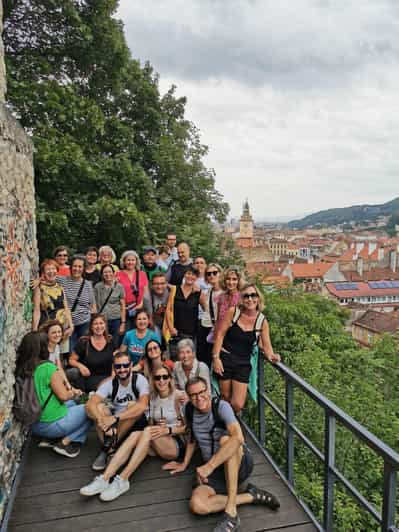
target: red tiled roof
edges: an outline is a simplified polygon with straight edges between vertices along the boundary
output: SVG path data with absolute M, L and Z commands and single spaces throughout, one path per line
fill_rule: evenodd
M 399 315 L 397 311 L 391 312 L 379 312 L 372 310 L 367 310 L 365 314 L 360 318 L 352 323 L 353 324 L 373 331 L 379 333 L 393 333 L 399 329 Z
M 333 263 L 326 263 L 318 262 L 311 264 L 299 264 L 297 263 L 288 265 L 291 269 L 294 278 L 315 278 L 322 277 L 333 265 Z
M 338 298 L 346 298 L 380 296 L 399 296 L 399 288 L 370 288 L 367 282 L 357 282 L 357 289 L 349 290 L 337 290 L 335 286 L 337 284 L 345 284 L 343 283 L 326 283 L 325 286 L 329 293 L 334 296 Z
M 389 268 L 376 268 L 367 271 L 363 271 L 363 274 L 360 276 L 358 272 L 354 270 L 346 271 L 341 272 L 344 276 L 347 281 L 355 281 L 353 282 L 362 281 L 369 281 L 392 280 L 399 280 L 399 270 L 394 272 Z

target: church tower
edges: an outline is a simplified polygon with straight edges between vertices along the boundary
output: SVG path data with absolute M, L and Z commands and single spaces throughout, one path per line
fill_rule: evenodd
M 243 207 L 243 212 L 240 221 L 239 238 L 253 239 L 253 219 L 250 213 L 248 199 L 245 200 Z

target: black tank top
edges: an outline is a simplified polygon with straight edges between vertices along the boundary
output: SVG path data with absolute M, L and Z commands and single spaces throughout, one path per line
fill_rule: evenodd
M 243 357 L 250 357 L 252 352 L 253 346 L 256 341 L 256 334 L 255 329 L 248 331 L 244 331 L 239 325 L 237 320 L 227 331 L 223 341 L 223 348 L 225 351 L 239 355 Z

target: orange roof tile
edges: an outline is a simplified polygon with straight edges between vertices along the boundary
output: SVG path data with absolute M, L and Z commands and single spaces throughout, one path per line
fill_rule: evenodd
M 333 265 L 333 263 L 326 263 L 318 262 L 311 264 L 299 264 L 297 263 L 289 265 L 291 269 L 294 278 L 313 278 L 322 277 Z

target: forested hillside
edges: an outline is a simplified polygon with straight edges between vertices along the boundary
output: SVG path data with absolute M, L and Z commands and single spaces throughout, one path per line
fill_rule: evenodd
M 41 256 L 49 255 L 54 246 L 62 243 L 81 250 L 87 245 L 110 243 L 119 251 L 128 248 L 140 249 L 143 243 L 155 242 L 169 230 L 177 232 L 179 239 L 188 239 L 198 252 L 206 250 L 208 257 L 213 259 L 219 246 L 211 227 L 211 220 L 223 221 L 229 208 L 215 188 L 214 170 L 206 168 L 202 160 L 208 149 L 200 141 L 199 130 L 185 118 L 186 98 L 177 98 L 173 87 L 164 95 L 160 94 L 157 75 L 149 63 L 143 64 L 132 58 L 126 43 L 121 22 L 114 18 L 118 0 L 91 1 L 69 0 L 5 0 L 4 5 L 5 24 L 4 39 L 8 80 L 8 101 L 11 109 L 32 137 L 35 147 L 35 181 L 37 196 L 37 225 Z
M 389 336 L 382 339 L 370 349 L 360 348 L 344 330 L 345 312 L 334 303 L 319 296 L 288 291 L 283 294 L 268 294 L 265 313 L 270 322 L 274 349 L 282 355 L 283 362 L 395 450 L 399 451 L 399 364 L 398 339 Z M 346 429 L 339 428 L 337 435 L 337 465 L 359 490 L 380 508 L 383 476 L 382 463 L 365 445 L 359 445 Z M 323 493 L 323 469 L 316 458 L 296 439 L 296 488 L 320 518 Z M 334 529 L 343 532 L 351 530 L 375 532 L 377 526 L 344 490 L 338 488 L 335 511 Z M 319 449 L 323 450 L 324 418 L 322 410 L 302 393 L 295 391 L 295 419 L 298 426 Z M 268 446 L 280 464 L 284 464 L 283 428 L 269 409 L 266 422 Z M 284 412 L 284 394 L 282 381 L 276 372 L 269 367 L 265 379 L 265 385 Z

